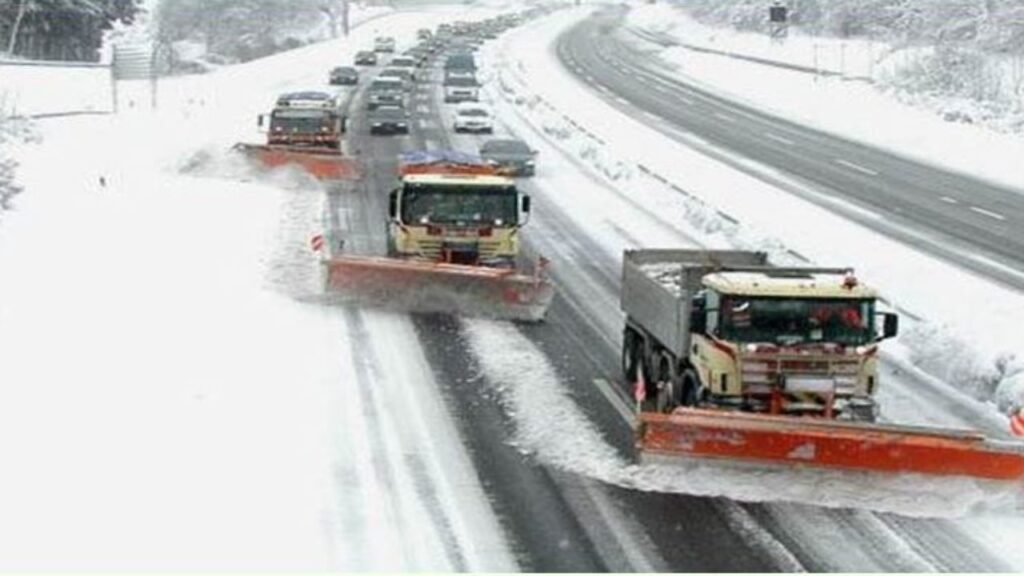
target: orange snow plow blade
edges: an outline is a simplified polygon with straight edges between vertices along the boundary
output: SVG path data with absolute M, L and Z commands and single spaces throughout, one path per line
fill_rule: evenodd
M 356 161 L 352 158 L 341 154 L 336 150 L 309 147 L 287 146 L 276 146 L 249 144 L 237 144 L 234 148 L 248 157 L 256 160 L 269 169 L 287 165 L 294 165 L 302 167 L 306 172 L 321 180 L 358 180 L 362 174 Z
M 539 275 L 527 275 L 511 270 L 486 267 L 375 257 L 351 256 L 337 256 L 325 261 L 328 290 L 367 305 L 407 311 L 447 313 L 503 319 L 530 321 L 542 320 L 554 296 L 553 286 Z
M 976 432 L 896 425 L 876 424 L 686 408 L 679 408 L 671 414 L 643 413 L 640 417 L 637 444 L 642 459 L 667 459 L 649 457 L 694 457 L 781 464 L 791 466 L 807 466 L 887 472 L 970 477 L 1007 481 L 1024 479 L 1024 444 L 991 440 Z

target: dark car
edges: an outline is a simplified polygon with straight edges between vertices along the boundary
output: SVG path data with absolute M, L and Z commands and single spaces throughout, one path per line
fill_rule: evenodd
M 360 51 L 355 55 L 354 64 L 362 66 L 374 66 L 378 64 L 378 57 L 376 52 L 372 51 Z
M 406 87 L 404 81 L 399 78 L 385 77 L 378 77 L 373 80 L 369 87 L 367 101 L 367 108 L 372 111 L 379 107 L 390 106 L 404 107 L 406 95 Z
M 415 77 L 412 71 L 414 69 L 404 68 L 393 68 L 389 67 L 382 71 L 378 76 L 378 78 L 399 80 L 402 84 L 403 90 L 408 91 L 412 89 Z
M 509 170 L 514 176 L 533 176 L 535 172 L 535 159 L 537 152 L 533 150 L 523 141 L 511 139 L 496 139 L 485 142 L 481 147 L 479 153 L 480 157 L 493 164 Z
M 359 71 L 352 67 L 336 67 L 331 71 L 329 81 L 333 85 L 356 85 L 359 81 Z
M 449 55 L 445 60 L 444 69 L 446 70 L 464 70 L 475 71 L 476 69 L 475 57 L 470 53 L 461 52 Z
M 367 117 L 370 125 L 370 134 L 409 134 L 409 117 L 407 111 L 403 108 L 395 106 L 381 106 L 369 112 Z

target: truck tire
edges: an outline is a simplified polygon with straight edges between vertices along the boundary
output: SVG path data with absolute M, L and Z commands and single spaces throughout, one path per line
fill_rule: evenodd
M 699 402 L 700 380 L 696 372 L 692 368 L 688 368 L 683 371 L 681 379 L 682 384 L 681 397 L 681 405 L 689 407 L 697 406 Z
M 657 366 L 654 389 L 657 411 L 661 413 L 670 413 L 682 403 L 682 384 L 674 368 L 676 362 L 667 352 L 663 351 L 656 356 Z
M 637 377 L 637 371 L 642 350 L 642 341 L 636 331 L 631 328 L 626 327 L 623 334 L 622 357 L 622 369 L 623 377 L 627 386 L 631 388 L 636 381 Z

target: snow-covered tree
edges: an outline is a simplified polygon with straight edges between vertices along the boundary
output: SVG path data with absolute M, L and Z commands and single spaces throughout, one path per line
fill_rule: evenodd
M 97 59 L 104 32 L 109 29 L 117 22 L 130 23 L 139 10 L 140 0 L 0 0 L 0 51 L 9 55 L 52 60 L 78 60 L 91 61 Z
M 338 35 L 346 31 L 348 0 L 161 0 L 156 16 L 158 41 L 166 48 L 183 41 L 202 44 L 212 60 L 243 61 L 268 55 L 281 50 L 295 47 L 310 39 L 310 31 L 317 30 L 326 20 L 332 35 Z
M 17 163 L 7 155 L 7 149 L 11 144 L 29 141 L 33 138 L 31 129 L 26 120 L 8 117 L 0 110 L 0 212 L 10 209 L 12 199 L 22 191 L 15 178 L 16 174 Z

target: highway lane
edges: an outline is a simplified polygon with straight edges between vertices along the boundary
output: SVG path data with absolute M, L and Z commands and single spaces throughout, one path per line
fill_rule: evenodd
M 609 102 L 677 140 L 681 131 L 691 133 L 711 145 L 702 148 L 693 138 L 685 142 L 742 171 L 748 172 L 882 233 L 1017 289 L 1024 289 L 1024 195 L 1021 191 L 1008 189 L 809 128 L 726 99 L 670 76 L 630 33 L 619 26 L 623 14 L 619 8 L 602 12 L 571 30 L 560 40 L 559 55 L 565 67 L 585 82 L 604 89 Z M 860 209 L 844 208 L 842 204 L 822 199 L 821 195 L 840 199 Z M 752 160 L 768 169 L 760 170 L 741 159 Z M 783 180 L 772 175 L 772 169 L 788 176 Z

